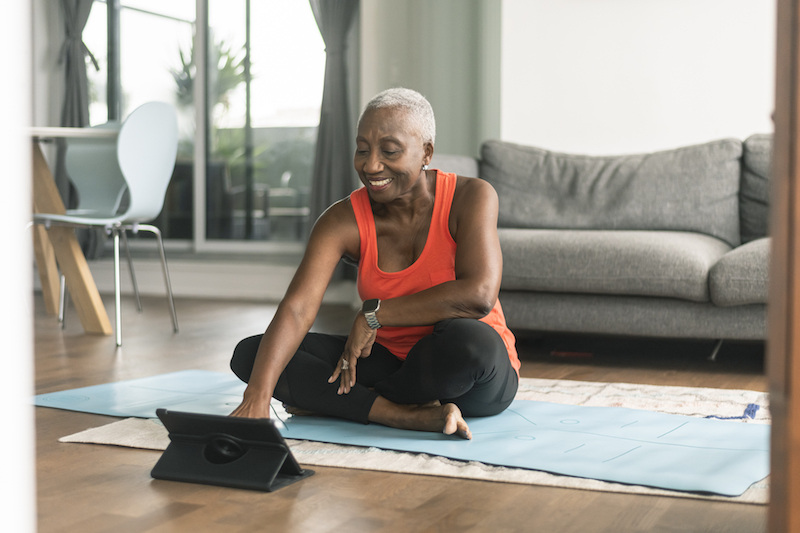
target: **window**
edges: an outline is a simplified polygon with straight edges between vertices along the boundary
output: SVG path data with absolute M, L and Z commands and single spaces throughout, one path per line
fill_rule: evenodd
M 324 46 L 308 2 L 277 0 L 196 0 L 122 0 L 119 18 L 119 109 L 122 117 L 147 100 L 163 100 L 177 105 L 181 135 L 178 158 L 164 209 L 157 222 L 167 239 L 190 241 L 195 249 L 224 249 L 214 243 L 249 241 L 236 249 L 264 249 L 251 243 L 304 241 L 307 230 L 309 191 L 323 85 L 325 61 Z M 95 2 L 83 39 L 100 63 L 100 72 L 90 65 L 90 119 L 94 125 L 108 120 L 108 4 Z M 198 30 L 196 13 L 207 13 L 205 54 L 194 49 Z M 205 94 L 205 102 L 198 105 L 194 96 Z M 197 68 L 205 58 L 207 69 Z

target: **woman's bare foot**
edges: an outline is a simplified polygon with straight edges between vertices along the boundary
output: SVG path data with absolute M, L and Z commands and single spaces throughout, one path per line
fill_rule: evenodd
M 467 424 L 463 417 L 459 408 L 454 404 L 451 403 L 441 406 L 442 412 L 445 418 L 445 424 L 442 432 L 449 435 L 453 435 L 454 434 L 466 439 L 471 440 L 472 436 Z
M 397 404 L 379 396 L 374 403 L 369 413 L 369 421 L 396 428 L 424 431 L 442 432 L 448 435 L 456 435 L 466 439 L 471 439 L 471 433 L 458 407 L 453 403 L 441 405 L 437 402 L 421 405 L 405 405 Z

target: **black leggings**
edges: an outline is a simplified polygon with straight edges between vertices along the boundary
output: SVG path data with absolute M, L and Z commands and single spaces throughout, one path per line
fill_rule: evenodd
M 495 415 L 507 408 L 513 400 L 518 386 L 518 377 L 510 362 L 507 350 L 499 334 L 485 323 L 472 319 L 450 319 L 435 324 L 433 333 L 421 339 L 410 351 L 405 361 L 398 359 L 384 347 L 375 342 L 370 357 L 358 359 L 356 374 L 357 383 L 348 394 L 338 395 L 339 381 L 327 383 L 344 350 L 346 336 L 312 333 L 307 335 L 281 375 L 274 391 L 274 397 L 288 405 L 322 414 L 367 423 L 370 409 L 378 395 L 398 404 L 420 404 L 438 400 L 442 403 L 455 403 L 466 417 Z M 235 374 L 245 382 L 249 381 L 261 335 L 243 339 L 236 347 L 230 365 Z

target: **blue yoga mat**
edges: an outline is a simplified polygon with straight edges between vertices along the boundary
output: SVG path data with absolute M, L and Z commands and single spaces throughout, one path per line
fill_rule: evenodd
M 237 407 L 241 401 L 245 385 L 234 374 L 197 370 L 187 370 L 154 376 L 37 395 L 34 401 L 35 405 L 105 415 L 123 417 L 156 418 L 156 409 L 160 407 L 176 410 L 210 414 L 227 415 Z
M 517 400 L 503 413 L 492 417 L 467 419 L 474 438 L 469 441 L 441 434 L 393 429 L 375 424 L 364 425 L 326 417 L 291 417 L 279 424 L 283 437 L 438 455 L 454 459 L 546 471 L 552 473 L 690 492 L 705 492 L 729 496 L 739 496 L 753 483 L 769 475 L 769 425 L 699 418 L 624 408 L 589 407 Z M 244 386 L 234 375 L 193 370 L 35 396 L 36 405 L 125 417 L 154 417 L 157 407 L 210 414 L 227 414 L 240 403 Z
M 503 413 L 494 417 L 467 419 L 474 439 L 465 441 L 440 434 L 398 430 L 378 425 L 361 425 L 318 417 L 292 417 L 286 420 L 282 433 L 285 437 L 432 454 L 461 460 L 546 471 L 552 473 L 683 491 L 712 493 L 729 496 L 741 495 L 751 484 L 766 477 L 769 472 L 769 426 L 698 418 L 623 408 L 579 406 L 517 400 Z

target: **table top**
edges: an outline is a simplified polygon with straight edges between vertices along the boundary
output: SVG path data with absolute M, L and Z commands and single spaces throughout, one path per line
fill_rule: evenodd
M 119 130 L 108 128 L 67 127 L 35 126 L 28 129 L 31 136 L 37 139 L 64 138 L 111 138 L 115 137 L 119 134 Z

